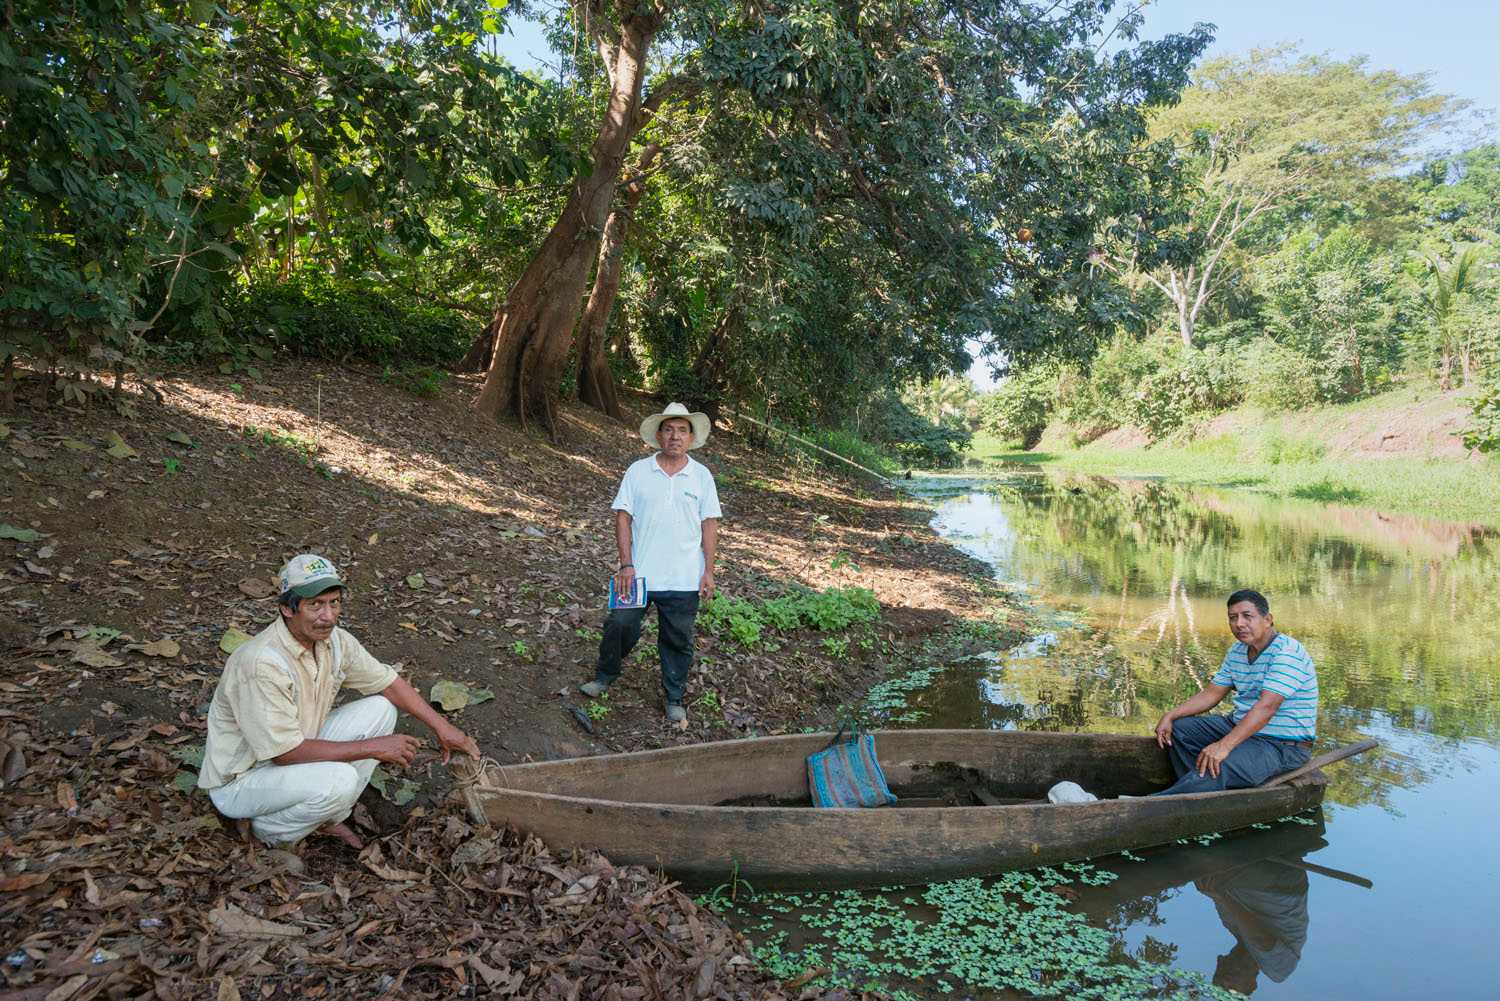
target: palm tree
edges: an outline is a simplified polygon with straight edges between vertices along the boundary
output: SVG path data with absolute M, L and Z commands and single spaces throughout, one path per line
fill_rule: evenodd
M 1430 254 L 1426 259 L 1428 266 L 1428 282 L 1418 295 L 1433 325 L 1437 341 L 1440 387 L 1444 390 L 1451 389 L 1453 360 L 1456 355 L 1460 361 L 1461 381 L 1466 384 L 1471 381 L 1472 355 L 1469 330 L 1459 320 L 1457 309 L 1462 297 L 1476 293 L 1483 283 L 1478 248 L 1470 246 L 1463 251 L 1450 267 L 1445 269 L 1441 260 Z

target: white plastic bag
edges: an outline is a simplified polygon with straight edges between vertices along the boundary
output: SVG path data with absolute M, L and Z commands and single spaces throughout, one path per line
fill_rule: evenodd
M 1086 791 L 1076 783 L 1071 781 L 1064 781 L 1056 784 L 1048 791 L 1047 798 L 1052 804 L 1071 804 L 1093 802 L 1097 800 L 1096 796 Z

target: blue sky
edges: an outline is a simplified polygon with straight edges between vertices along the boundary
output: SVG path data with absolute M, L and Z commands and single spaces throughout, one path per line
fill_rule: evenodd
M 1374 67 L 1407 73 L 1430 72 L 1434 90 L 1473 100 L 1478 108 L 1500 109 L 1500 52 L 1500 1 L 1434 0 L 1417 4 L 1385 0 L 1156 0 L 1147 6 L 1143 37 L 1152 38 L 1190 28 L 1197 20 L 1212 23 L 1218 28 L 1210 55 L 1237 53 L 1283 42 L 1298 42 L 1305 51 L 1327 53 L 1340 59 L 1365 54 Z

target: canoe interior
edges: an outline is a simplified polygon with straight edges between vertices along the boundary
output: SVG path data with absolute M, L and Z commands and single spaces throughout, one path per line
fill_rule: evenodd
M 877 754 L 888 781 L 897 795 L 918 798 L 942 797 L 957 788 L 976 786 L 999 798 L 1020 802 L 1042 800 L 1057 781 L 1072 780 L 1099 796 L 1140 795 L 1164 788 L 1173 778 L 1166 756 L 1150 737 L 984 731 L 901 730 L 877 733 Z M 546 794 L 626 802 L 689 805 L 785 805 L 807 801 L 806 757 L 827 745 L 832 733 L 718 742 L 659 750 L 511 766 L 502 770 L 500 780 L 506 788 Z
M 533 832 L 554 848 L 595 847 L 618 864 L 640 864 L 665 871 L 690 886 L 714 886 L 734 872 L 757 887 L 849 887 L 928 882 L 1075 860 L 1271 820 L 1320 804 L 1326 780 L 1318 771 L 1274 788 L 1164 798 L 1116 799 L 1160 790 L 1173 778 L 1166 756 L 1151 737 L 982 731 L 908 730 L 877 733 L 877 754 L 889 783 L 903 802 L 875 810 L 806 809 L 806 756 L 826 746 L 831 733 L 772 737 L 503 767 L 495 777 L 500 787 L 470 787 L 466 794 L 476 818 Z M 1094 804 L 1053 805 L 1045 801 L 1046 790 L 1063 779 L 1074 781 L 1102 798 Z

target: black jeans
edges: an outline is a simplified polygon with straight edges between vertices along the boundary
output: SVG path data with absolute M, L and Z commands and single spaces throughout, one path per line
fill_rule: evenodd
M 596 669 L 596 681 L 610 685 L 620 676 L 623 659 L 629 655 L 639 640 L 643 621 L 648 607 L 655 604 L 658 612 L 658 652 L 660 657 L 663 685 L 668 703 L 680 704 L 684 696 L 694 650 L 694 626 L 699 604 L 698 591 L 652 591 L 648 593 L 646 607 L 613 609 L 606 616 Z

